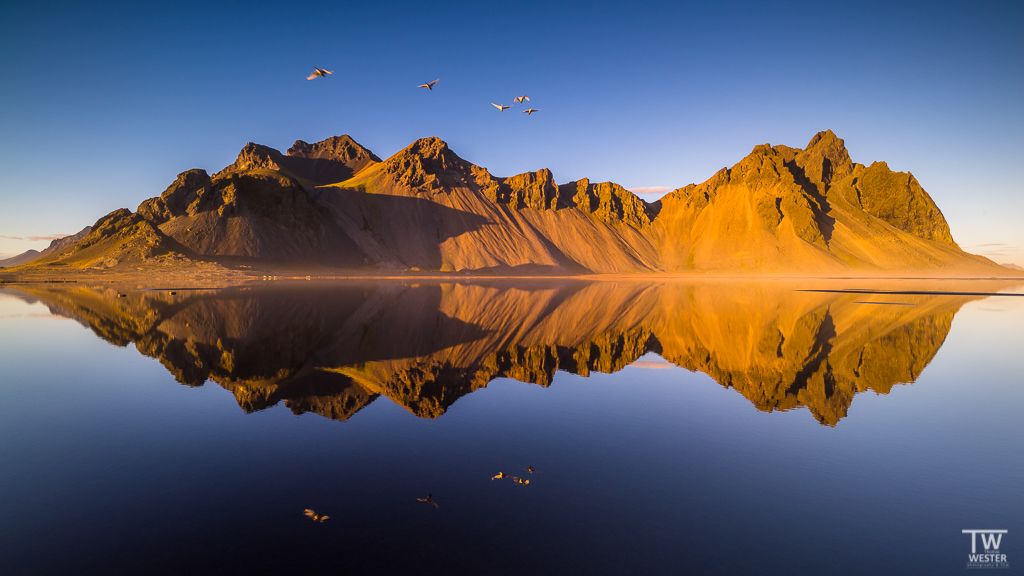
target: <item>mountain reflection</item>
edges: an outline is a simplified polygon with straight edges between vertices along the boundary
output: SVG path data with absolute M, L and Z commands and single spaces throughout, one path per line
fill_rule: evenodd
M 218 290 L 132 291 L 120 298 L 116 290 L 99 288 L 17 287 L 23 298 L 42 300 L 55 314 L 75 318 L 114 345 L 134 344 L 140 353 L 156 358 L 184 385 L 199 386 L 210 380 L 231 391 L 246 413 L 282 402 L 295 414 L 312 412 L 343 422 L 382 394 L 423 418 L 437 418 L 459 398 L 503 377 L 549 386 L 557 369 L 587 377 L 591 372 L 616 373 L 650 351 L 679 367 L 703 373 L 740 393 L 762 411 L 807 407 L 820 423 L 832 426 L 845 416 L 855 394 L 869 390 L 886 395 L 894 385 L 913 382 L 941 347 L 956 312 L 972 295 L 872 295 L 798 291 L 794 282 L 606 282 L 521 280 L 512 285 L 500 282 L 444 283 L 369 282 L 276 284 Z

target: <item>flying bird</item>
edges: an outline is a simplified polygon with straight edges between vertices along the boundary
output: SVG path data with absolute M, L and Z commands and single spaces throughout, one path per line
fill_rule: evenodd
M 529 109 L 521 111 L 521 113 L 526 113 L 529 115 L 535 112 L 539 112 L 540 110 L 541 109 L 537 109 L 529 108 Z
M 333 74 L 334 72 L 314 67 L 314 72 L 307 77 L 307 80 L 312 80 L 318 77 L 322 77 Z
M 503 111 L 506 109 L 511 108 L 511 106 L 501 105 L 496 104 L 492 103 L 492 106 L 494 106 L 500 110 L 498 111 Z
M 310 509 L 305 509 L 304 514 L 315 522 L 322 522 L 330 517 L 329 516 L 316 513 L 316 512 Z
M 436 502 L 432 500 L 432 494 L 427 494 L 429 495 L 425 498 L 417 498 L 418 501 L 424 502 L 428 503 L 432 505 L 436 508 L 438 508 L 438 506 Z
M 439 80 L 440 79 L 435 79 L 434 81 L 419 85 L 416 87 L 427 88 L 428 90 L 432 90 L 432 88 Z
M 535 473 L 540 473 L 540 471 L 532 468 L 532 466 L 528 466 L 527 468 L 523 469 L 524 470 L 530 472 L 531 474 L 537 472 Z
M 519 484 L 523 484 L 524 485 L 529 484 L 530 481 L 528 479 L 524 479 L 516 477 L 512 477 L 513 481 Z
M 521 103 L 525 101 L 530 101 L 529 97 L 525 95 L 517 97 L 514 98 L 514 103 Z
M 499 472 L 496 476 L 492 477 L 492 480 L 496 479 L 500 479 L 510 477 L 503 472 Z

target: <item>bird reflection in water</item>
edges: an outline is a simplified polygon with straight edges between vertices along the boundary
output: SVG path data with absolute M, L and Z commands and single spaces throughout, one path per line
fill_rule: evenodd
M 305 515 L 315 522 L 322 522 L 329 518 L 329 516 L 317 513 L 310 509 L 305 509 L 304 512 Z

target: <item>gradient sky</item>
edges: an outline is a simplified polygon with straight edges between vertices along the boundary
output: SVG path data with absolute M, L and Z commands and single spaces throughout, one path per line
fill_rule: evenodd
M 650 3 L 637 7 L 625 3 L 251 2 L 156 5 L 104 3 L 8 3 L 0 14 L 0 255 L 45 248 L 49 236 L 73 233 L 111 211 L 159 194 L 186 168 L 216 171 L 231 163 L 244 143 L 253 141 L 286 150 L 297 138 L 312 142 L 345 132 L 384 158 L 420 137 L 439 136 L 464 158 L 502 177 L 548 166 L 559 183 L 586 177 L 617 182 L 628 188 L 676 187 L 703 181 L 765 142 L 803 147 L 818 130 L 833 129 L 846 143 L 854 162 L 886 161 L 893 170 L 913 172 L 943 211 L 961 248 L 1024 266 L 1024 191 L 1020 162 L 1024 152 L 1024 2 L 833 3 Z M 542 112 L 527 117 L 514 108 L 499 114 L 490 102 L 509 104 L 522 93 Z M 314 65 L 334 71 L 333 77 L 306 81 Z M 414 87 L 440 77 L 433 93 Z

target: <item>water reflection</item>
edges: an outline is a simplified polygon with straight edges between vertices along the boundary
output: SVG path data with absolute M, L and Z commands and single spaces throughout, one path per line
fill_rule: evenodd
M 343 422 L 382 395 L 421 417 L 436 418 L 461 397 L 503 377 L 549 386 L 557 369 L 587 377 L 592 372 L 614 373 L 652 351 L 676 366 L 705 373 L 724 386 L 735 389 L 762 411 L 807 408 L 820 423 L 832 426 L 845 416 L 855 394 L 869 390 L 886 395 L 895 385 L 913 382 L 939 350 L 960 307 L 978 295 L 886 294 L 803 291 L 793 282 L 630 282 L 406 283 L 396 282 L 275 285 L 214 290 L 133 291 L 84 287 L 21 286 L 11 291 L 23 298 L 42 301 L 56 314 L 76 319 L 118 347 L 133 343 L 141 354 L 157 358 L 182 385 L 199 386 L 211 380 L 231 392 L 246 413 L 283 402 L 295 414 L 311 412 Z

